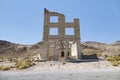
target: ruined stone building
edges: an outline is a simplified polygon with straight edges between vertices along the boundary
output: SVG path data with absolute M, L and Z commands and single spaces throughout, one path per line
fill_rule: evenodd
M 65 18 L 64 14 L 63 14 L 56 12 L 51 12 L 46 9 L 44 9 L 44 25 L 43 38 L 44 48 L 42 52 L 43 52 L 42 58 L 46 59 L 47 60 L 58 60 L 65 59 L 63 60 L 72 59 L 79 59 L 81 58 L 80 39 L 80 28 L 79 19 L 77 18 L 74 19 L 74 22 L 65 22 Z M 55 20 L 51 21 L 51 18 L 57 18 L 57 20 Z M 54 34 L 51 33 L 56 33 Z M 72 33 L 74 34 L 71 34 Z

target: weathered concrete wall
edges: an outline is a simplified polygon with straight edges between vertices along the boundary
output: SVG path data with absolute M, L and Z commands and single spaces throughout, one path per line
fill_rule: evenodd
M 46 52 L 44 53 L 46 56 L 47 60 L 51 60 L 52 57 L 55 60 L 60 60 L 61 58 L 61 57 L 65 59 L 69 58 L 68 57 L 68 53 L 70 53 L 71 52 L 69 46 L 69 42 L 71 41 L 76 42 L 76 59 L 80 58 L 80 50 L 81 52 L 80 47 L 80 29 L 79 20 L 78 18 L 74 19 L 74 22 L 65 22 L 65 16 L 63 14 L 55 12 L 50 12 L 46 9 L 44 9 L 44 27 L 43 40 L 46 44 L 45 47 L 46 45 L 45 49 L 46 47 Z M 74 35 L 66 35 L 65 33 L 65 29 L 68 28 L 73 28 L 74 30 Z M 50 28 L 57 28 L 58 30 L 58 35 L 50 35 Z M 52 16 L 57 16 L 58 18 L 58 22 L 50 22 L 50 17 Z M 51 45 L 55 45 L 53 46 L 55 47 L 51 47 Z M 64 53 L 64 56 L 61 55 L 63 55 L 62 52 Z M 53 43 L 51 44 L 51 40 Z
M 77 44 L 75 42 L 73 45 L 72 43 L 71 52 L 71 56 L 73 56 L 77 57 L 78 56 L 77 53 Z

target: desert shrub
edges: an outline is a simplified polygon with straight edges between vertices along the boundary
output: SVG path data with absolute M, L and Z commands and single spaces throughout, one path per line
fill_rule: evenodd
M 107 59 L 105 60 L 110 61 L 114 61 L 114 58 L 111 56 L 109 56 L 105 58 Z
M 29 67 L 35 65 L 32 61 L 28 60 L 19 60 L 21 61 L 17 61 L 16 65 L 15 63 L 15 68 L 20 69 L 24 69 Z
M 2 69 L 3 71 L 10 70 L 10 67 L 6 66 L 3 66 Z
M 111 64 L 113 66 L 119 66 L 119 62 L 117 61 L 112 61 Z
M 109 61 L 120 61 L 120 56 L 110 56 L 106 57 L 106 60 Z
M 10 66 L 10 68 L 15 68 L 15 66 Z
M 36 64 L 32 62 L 31 64 L 32 66 L 35 65 L 36 65 Z
M 67 63 L 63 60 L 62 59 L 62 64 L 65 65 Z
M 0 70 L 7 71 L 5 70 L 10 70 L 10 67 L 2 65 L 1 67 L 0 65 Z
M 5 59 L 2 57 L 0 57 L 0 59 Z
M 2 70 L 2 66 L 0 66 L 0 70 Z
M 97 57 L 101 57 L 103 55 L 101 53 L 97 53 Z
M 120 56 L 114 56 L 114 58 L 116 61 L 120 61 Z
M 119 66 L 120 64 L 120 56 L 115 56 L 117 55 L 113 56 L 110 56 L 106 57 L 106 60 L 111 62 L 111 65 L 114 66 Z

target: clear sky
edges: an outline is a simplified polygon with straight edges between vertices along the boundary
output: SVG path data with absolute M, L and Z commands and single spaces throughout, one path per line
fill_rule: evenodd
M 32 44 L 42 41 L 43 35 L 43 26 L 44 12 L 44 8 L 47 8 L 48 10 L 63 13 L 66 17 L 66 21 L 73 21 L 73 18 L 79 18 L 80 20 L 81 41 L 83 42 L 88 41 L 96 41 L 106 43 L 112 43 L 118 40 L 120 40 L 120 0 L 0 0 L 0 40 L 5 40 L 16 43 L 25 44 Z

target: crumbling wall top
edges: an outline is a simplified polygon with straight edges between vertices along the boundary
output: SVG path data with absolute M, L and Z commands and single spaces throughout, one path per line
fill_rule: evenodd
M 55 15 L 65 15 L 57 12 L 51 12 L 45 8 L 44 9 L 44 14 L 48 14 Z

